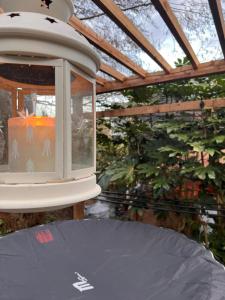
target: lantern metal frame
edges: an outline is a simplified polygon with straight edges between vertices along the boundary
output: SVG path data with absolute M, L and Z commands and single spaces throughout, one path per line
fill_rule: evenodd
M 96 80 L 92 78 L 67 61 L 64 61 L 65 71 L 65 82 L 66 86 L 65 90 L 66 108 L 66 113 L 65 126 L 66 132 L 65 134 L 66 142 L 65 144 L 66 148 L 64 152 L 68 155 L 66 159 L 65 166 L 65 177 L 70 178 L 79 179 L 87 177 L 96 172 Z M 92 167 L 78 170 L 72 170 L 72 154 L 71 147 L 72 149 L 71 141 L 72 143 L 71 132 L 72 132 L 71 125 L 72 124 L 71 119 L 67 116 L 70 116 L 70 109 L 71 91 L 70 78 L 71 72 L 82 77 L 92 84 L 93 87 L 92 92 L 92 99 L 93 121 L 93 133 L 94 131 L 93 140 L 93 154 L 94 158 Z
M 0 198 L 0 211 L 19 212 L 26 212 L 43 211 L 66 207 L 78 202 L 85 200 L 85 194 L 87 199 L 97 196 L 100 192 L 100 188 L 96 183 L 96 177 L 94 174 L 96 170 L 96 125 L 95 100 L 96 80 L 64 59 L 36 59 L 38 58 L 0 56 L 0 64 L 21 64 L 47 66 L 51 66 L 55 68 L 55 86 L 56 108 L 56 141 L 55 145 L 56 149 L 55 168 L 55 172 L 20 173 L 0 172 L 0 191 L 4 200 Z M 94 158 L 92 167 L 78 170 L 72 170 L 72 149 L 71 106 L 71 82 L 70 80 L 71 72 L 80 76 L 92 84 L 93 88 L 92 97 L 93 129 L 93 152 Z M 38 91 L 38 86 L 21 83 L 11 82 L 13 88 L 17 85 L 29 87 Z M 42 90 L 46 87 L 41 86 Z M 14 194 L 15 200 L 12 200 Z
M 53 66 L 55 70 L 55 83 L 54 94 L 56 98 L 56 145 L 55 172 L 39 173 L 0 173 L 0 211 L 15 212 L 30 212 L 52 210 L 70 206 L 76 203 L 96 197 L 102 191 L 96 183 L 96 178 L 95 174 L 96 164 L 95 160 L 89 159 L 89 155 L 96 155 L 95 95 L 96 89 L 95 78 L 101 64 L 99 57 L 87 40 L 76 31 L 67 23 L 73 14 L 73 0 L 53 0 L 50 6 L 40 4 L 40 0 L 29 0 L 29 5 L 26 0 L 0 0 L 0 5 L 4 12 L 0 16 L 0 64 L 8 63 L 46 66 Z M 71 111 L 76 105 L 71 98 L 70 76 L 71 71 L 91 83 L 93 87 L 92 107 L 93 117 L 85 116 L 85 108 L 83 112 L 85 121 L 84 126 L 85 131 L 83 140 L 81 132 L 77 135 L 82 138 L 78 147 L 76 141 L 72 146 L 72 136 L 75 137 L 77 133 L 76 122 L 71 125 L 72 120 Z M 85 169 L 73 170 L 72 150 L 75 155 L 77 150 L 82 149 L 83 145 L 88 146 L 85 152 L 75 158 L 75 165 L 79 168 L 79 159 Z M 87 99 L 78 99 L 77 114 L 87 100 L 87 113 L 90 105 L 91 87 L 87 83 Z M 15 89 L 15 81 L 0 78 L 0 83 L 4 82 Z M 35 85 L 21 83 L 21 88 L 29 87 L 37 89 Z M 44 70 L 42 81 L 48 85 L 48 79 Z M 77 92 L 82 96 L 83 91 Z M 41 85 L 43 89 L 47 86 Z M 5 71 L 3 66 L 3 75 Z

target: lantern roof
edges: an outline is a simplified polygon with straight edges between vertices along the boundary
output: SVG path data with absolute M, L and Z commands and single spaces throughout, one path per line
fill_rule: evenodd
M 5 12 L 12 12 L 16 11 L 21 12 L 21 11 L 28 12 L 34 12 L 39 13 L 53 17 L 61 20 L 65 22 L 69 21 L 68 20 L 73 14 L 74 9 L 72 0 L 38 0 L 40 1 L 34 0 L 0 0 L 0 7 L 2 7 L 3 8 Z
M 89 42 L 69 25 L 59 19 L 39 13 L 15 11 L 2 14 L 0 17 L 0 36 L 1 40 L 0 47 L 0 54 L 6 54 L 34 56 L 40 56 L 50 58 L 62 58 L 66 59 L 92 76 L 95 76 L 96 72 L 100 66 L 100 60 L 94 49 L 90 46 Z

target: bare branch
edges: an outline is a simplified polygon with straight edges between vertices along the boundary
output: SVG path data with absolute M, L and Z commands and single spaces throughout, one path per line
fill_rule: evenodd
M 121 8 L 121 10 L 125 12 L 126 11 L 137 9 L 139 8 L 152 6 L 152 3 L 145 3 L 143 4 L 136 5 L 126 8 Z M 105 15 L 105 13 L 100 13 L 98 14 L 82 18 L 79 19 L 81 20 L 88 20 L 100 17 Z

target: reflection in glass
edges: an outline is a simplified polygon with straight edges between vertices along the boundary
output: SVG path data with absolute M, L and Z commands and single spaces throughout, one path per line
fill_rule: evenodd
M 55 172 L 55 138 L 56 134 L 55 129 L 56 105 L 55 92 L 55 73 L 54 68 L 47 66 L 39 66 L 12 64 L 2 64 L 0 67 L 0 124 L 1 128 L 0 135 L 0 171 L 11 172 L 25 172 L 29 173 L 38 172 Z
M 80 76 L 71 73 L 71 108 L 72 130 L 72 170 L 77 170 L 82 169 L 89 168 L 94 166 L 94 120 L 93 97 L 93 84 L 88 81 Z
M 12 93 L 4 88 L 3 87 L 0 82 L 0 165 L 2 166 L 6 166 L 8 165 L 8 118 L 12 118 Z M 4 167 L 0 169 L 1 170 L 7 170 L 7 167 Z

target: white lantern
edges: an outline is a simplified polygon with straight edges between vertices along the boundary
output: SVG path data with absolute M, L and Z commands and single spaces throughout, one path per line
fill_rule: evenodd
M 38 0 L 0 0 L 0 7 L 5 11 L 0 16 L 0 159 L 0 211 L 17 212 L 24 212 L 50 210 L 65 207 L 97 196 L 100 192 L 100 187 L 96 184 L 95 167 L 96 130 L 95 123 L 95 77 L 100 65 L 100 60 L 88 42 L 70 26 L 66 23 L 73 12 L 73 5 L 71 0 L 54 0 L 50 1 Z

